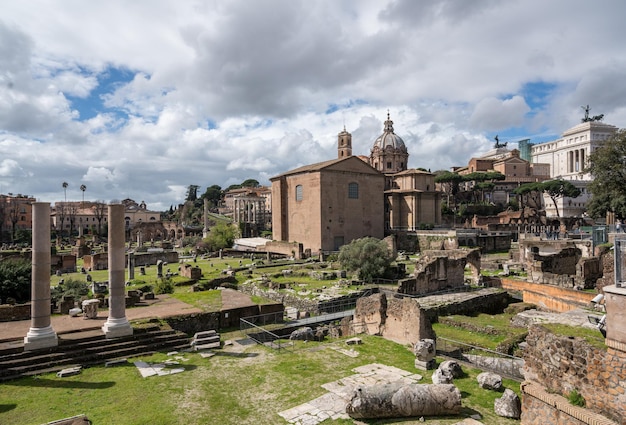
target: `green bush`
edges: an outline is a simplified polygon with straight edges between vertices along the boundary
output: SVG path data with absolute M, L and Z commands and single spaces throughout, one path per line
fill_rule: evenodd
M 158 279 L 156 284 L 154 288 L 154 293 L 157 294 L 170 294 L 174 292 L 174 285 L 171 279 L 169 278 L 160 278 L 162 279 Z
M 70 296 L 77 300 L 84 296 L 89 295 L 89 285 L 84 281 L 73 279 L 66 279 L 63 283 L 55 287 L 51 290 L 51 298 L 54 300 L 59 300 L 65 297 Z
M 15 299 L 17 303 L 23 303 L 30 300 L 31 280 L 31 273 L 32 267 L 30 261 L 20 258 L 4 260 L 0 262 L 0 300 L 5 301 L 9 298 Z
M 586 403 L 584 397 L 579 393 L 577 389 L 572 389 L 574 390 L 570 391 L 567 397 L 570 404 L 580 407 L 585 407 Z
M 350 244 L 344 245 L 340 248 L 339 257 L 339 261 L 342 267 L 349 271 L 358 271 L 359 279 L 364 281 L 371 282 L 376 278 L 381 278 L 386 277 L 393 259 L 387 245 L 384 241 L 370 237 L 367 237 L 359 239 L 353 240 Z

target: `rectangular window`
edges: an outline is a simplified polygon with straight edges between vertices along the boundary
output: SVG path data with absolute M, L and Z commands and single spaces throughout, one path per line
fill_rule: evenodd
M 296 201 L 302 201 L 303 199 L 303 189 L 302 185 L 297 185 L 295 189 L 295 197 Z
M 348 188 L 348 198 L 351 199 L 357 199 L 359 198 L 359 194 L 358 192 L 359 188 L 358 183 L 349 183 Z

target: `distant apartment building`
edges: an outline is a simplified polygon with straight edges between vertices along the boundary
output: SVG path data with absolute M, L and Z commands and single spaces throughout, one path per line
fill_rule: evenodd
M 12 231 L 20 229 L 25 229 L 30 230 L 32 226 L 32 204 L 36 199 L 26 195 L 16 194 L 18 195 L 9 194 L 5 195 L 3 193 L 0 197 L 0 239 L 7 242 L 12 240 Z
M 582 191 L 582 195 L 576 198 L 560 198 L 557 203 L 560 217 L 580 217 L 585 213 L 588 201 L 591 197 L 587 189 L 594 176 L 582 172 L 588 164 L 588 157 L 617 131 L 617 127 L 590 118 L 586 115 L 581 123 L 565 131 L 559 139 L 531 146 L 531 157 L 533 163 L 547 163 L 550 167 L 550 178 L 568 180 Z M 548 199 L 544 199 L 547 217 L 553 217 L 557 215 L 553 202 Z
M 94 233 L 99 230 L 101 231 L 106 228 L 108 221 L 108 204 L 88 201 L 83 202 L 79 201 L 76 202 L 56 202 L 51 212 L 52 227 L 58 231 L 62 230 L 66 234 L 73 232 L 80 234 Z M 130 199 L 126 199 L 120 202 L 125 205 L 125 222 L 127 230 L 133 229 L 142 223 L 161 223 L 160 212 L 150 211 L 147 208 L 145 202 L 138 203 Z
M 456 168 L 454 171 L 461 175 L 467 175 L 476 172 L 498 172 L 505 176 L 505 180 L 499 180 L 494 182 L 495 186 L 493 191 L 485 194 L 487 202 L 505 205 L 515 198 L 513 191 L 522 184 L 533 182 L 539 182 L 550 179 L 550 165 L 546 163 L 532 163 L 520 157 L 520 151 L 516 149 L 510 150 L 505 147 L 500 146 L 494 148 L 481 157 L 471 158 L 467 166 Z M 472 182 L 466 182 L 461 186 L 465 190 L 470 190 Z

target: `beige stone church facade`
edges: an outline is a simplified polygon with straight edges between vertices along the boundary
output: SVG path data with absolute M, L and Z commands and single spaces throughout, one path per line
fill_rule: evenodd
M 272 227 L 274 240 L 301 243 L 304 249 L 314 253 L 320 251 L 334 251 L 358 238 L 369 236 L 381 239 L 387 235 L 399 232 L 413 231 L 425 225 L 437 225 L 441 223 L 441 193 L 435 189 L 434 174 L 414 169 L 408 169 L 408 152 L 403 140 L 394 133 L 393 124 L 388 114 L 383 133 L 375 140 L 369 157 L 352 155 L 352 135 L 344 129 L 338 136 L 338 152 L 337 159 L 309 165 L 292 170 L 271 178 L 272 188 Z

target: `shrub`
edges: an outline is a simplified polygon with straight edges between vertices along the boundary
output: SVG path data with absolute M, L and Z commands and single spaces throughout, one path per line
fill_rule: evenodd
M 5 300 L 12 298 L 18 303 L 26 302 L 30 300 L 31 281 L 31 263 L 27 260 L 20 258 L 16 259 L 10 259 L 0 262 L 0 299 Z
M 572 389 L 569 393 L 567 397 L 570 404 L 575 405 L 573 406 L 585 407 L 586 403 L 584 397 L 579 393 L 577 389 Z
M 154 288 L 154 293 L 157 294 L 170 294 L 174 292 L 174 286 L 170 278 L 162 278 L 158 280 Z
M 89 285 L 84 281 L 73 279 L 67 279 L 61 284 L 60 284 L 51 290 L 51 298 L 54 300 L 58 300 L 69 296 L 75 299 L 79 299 L 84 296 L 88 295 L 89 291 Z
M 393 259 L 387 245 L 384 241 L 370 237 L 364 237 L 366 238 L 356 239 L 349 244 L 341 246 L 339 254 L 339 261 L 344 269 L 351 271 L 358 271 L 359 279 L 369 282 L 376 278 L 381 278 L 386 276 Z

